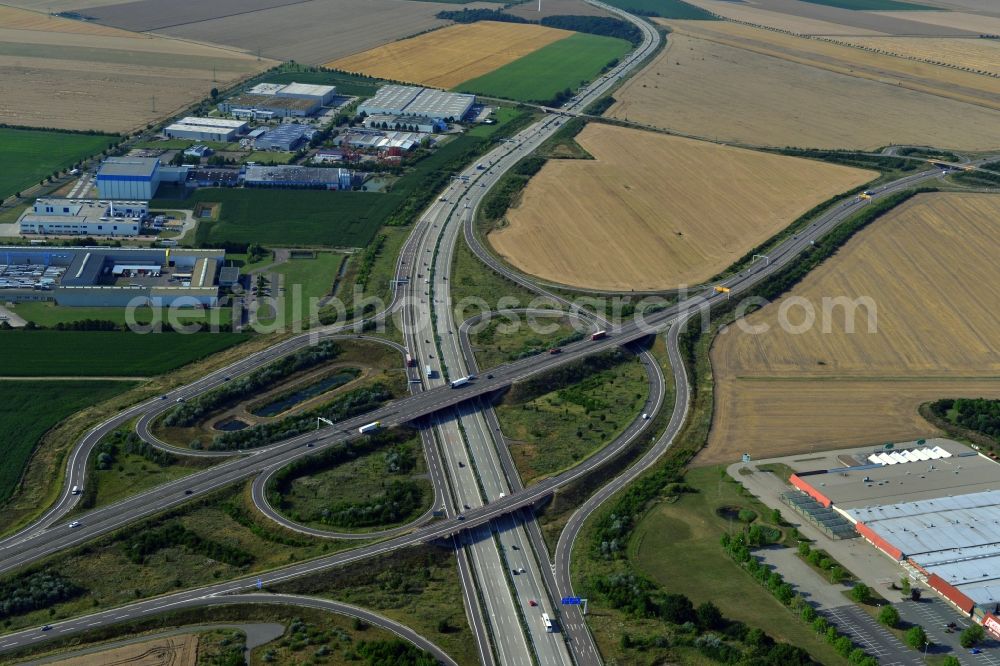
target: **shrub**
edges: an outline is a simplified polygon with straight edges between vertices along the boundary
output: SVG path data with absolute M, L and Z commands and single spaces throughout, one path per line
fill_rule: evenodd
M 859 582 L 851 589 L 851 598 L 858 603 L 867 603 L 871 596 L 871 589 L 866 585 Z
M 900 618 L 898 611 L 893 606 L 887 605 L 880 610 L 878 617 L 878 622 L 889 628 L 894 628 L 898 625 Z
M 928 639 L 925 631 L 920 625 L 915 625 L 906 631 L 905 636 L 905 641 L 907 645 L 916 650 L 922 650 L 928 642 Z
M 983 627 L 977 624 L 972 624 L 961 632 L 959 639 L 963 648 L 971 648 L 984 639 L 985 635 Z

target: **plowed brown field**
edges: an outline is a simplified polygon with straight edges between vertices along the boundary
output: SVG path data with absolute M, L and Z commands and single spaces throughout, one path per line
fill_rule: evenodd
M 327 63 L 327 67 L 394 80 L 411 82 L 442 88 L 450 88 L 499 68 L 546 45 L 569 36 L 571 32 L 533 25 L 485 21 L 469 24 L 458 24 Z
M 274 61 L 260 60 L 242 52 L 125 31 L 3 6 L 0 13 L 0 123 L 72 129 L 93 129 L 118 132 L 131 130 L 175 112 L 207 95 L 210 89 L 248 76 L 273 65 Z
M 874 178 L 872 172 L 602 124 L 589 124 L 576 139 L 596 160 L 551 160 L 529 183 L 519 204 L 507 213 L 508 226 L 487 236 L 498 253 L 520 270 L 555 282 L 600 290 L 659 290 L 700 283 L 710 278 L 820 202 Z
M 1000 351 L 997 343 L 1000 326 L 994 287 L 1000 277 L 994 251 L 1000 241 L 1000 195 L 943 193 L 917 196 L 866 229 L 795 287 L 792 294 L 750 315 L 744 322 L 750 326 L 767 325 L 770 331 L 754 336 L 733 325 L 717 339 L 711 354 L 717 383 L 716 410 L 708 447 L 699 456 L 699 462 L 727 462 L 749 450 L 755 457 L 913 438 L 935 432 L 915 411 L 920 402 L 946 397 L 1000 397 Z M 877 332 L 868 333 L 868 308 L 858 308 L 852 317 L 856 332 L 846 334 L 844 308 L 832 308 L 832 316 L 823 317 L 823 298 L 870 298 L 877 314 Z M 788 307 L 787 321 L 796 326 L 805 320 L 807 306 L 815 310 L 816 324 L 801 334 L 782 329 L 780 311 Z M 810 306 L 792 305 L 791 297 L 804 299 Z

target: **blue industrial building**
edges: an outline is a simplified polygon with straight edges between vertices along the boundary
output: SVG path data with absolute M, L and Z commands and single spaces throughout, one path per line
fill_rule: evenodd
M 99 195 L 102 199 L 133 200 L 147 201 L 153 199 L 160 182 L 160 162 L 158 158 L 120 157 L 110 157 L 103 162 L 97 173 L 97 183 Z
M 225 256 L 224 250 L 192 250 L 92 247 L 75 248 L 15 247 L 0 247 L 0 301 L 55 301 L 57 305 L 86 307 L 167 306 L 215 306 L 218 302 L 218 273 Z

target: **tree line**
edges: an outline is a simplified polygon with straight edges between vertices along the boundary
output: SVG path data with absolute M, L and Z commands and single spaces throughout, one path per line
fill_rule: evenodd
M 236 567 L 245 567 L 253 563 L 255 557 L 245 550 L 208 539 L 178 524 L 172 524 L 156 529 L 145 530 L 134 535 L 122 542 L 121 547 L 124 554 L 133 563 L 144 564 L 148 557 L 165 548 L 182 547 L 193 553 Z
M 1000 443 L 1000 400 L 981 398 L 969 399 L 965 397 L 955 399 L 942 399 L 931 404 L 931 408 L 935 415 L 949 420 L 959 426 L 982 433 Z
M 83 594 L 86 590 L 60 574 L 54 572 L 43 571 L 20 575 L 10 580 L 0 582 L 0 618 L 15 616 L 50 607 L 57 603 L 75 598 Z

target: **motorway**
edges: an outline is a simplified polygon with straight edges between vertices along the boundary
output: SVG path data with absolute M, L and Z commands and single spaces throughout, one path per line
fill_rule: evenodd
M 519 380 L 586 356 L 645 336 L 648 329 L 633 322 L 619 328 L 607 339 L 566 345 L 562 354 L 529 358 L 493 369 L 493 379 L 481 378 L 460 389 L 436 388 L 402 400 L 364 416 L 251 454 L 125 500 L 115 505 L 118 509 L 96 522 L 87 514 L 80 529 L 71 530 L 60 524 L 52 529 L 36 529 L 23 538 L 6 540 L 2 545 L 0 571 L 17 568 L 192 498 L 183 491 L 190 489 L 195 497 L 253 473 L 234 469 L 264 455 L 289 461 L 317 450 L 306 448 L 306 442 L 315 437 L 317 449 L 357 436 L 355 428 L 365 422 L 378 419 L 391 426 L 413 420 L 494 391 Z M 271 584 L 309 572 L 354 561 L 405 546 L 453 536 L 467 529 L 483 524 L 546 497 L 553 490 L 588 473 L 618 452 L 612 445 L 574 469 L 465 513 L 465 520 L 432 524 L 386 541 L 273 572 L 265 577 L 265 583 Z M 866 204 L 853 200 L 831 208 L 801 233 L 786 240 L 770 253 L 770 262 L 756 264 L 727 279 L 723 284 L 739 294 L 791 262 L 802 251 Z M 122 613 L 143 612 L 141 606 L 152 608 L 157 601 L 170 606 L 197 598 L 251 589 L 257 578 L 248 578 L 120 608 Z M 647 318 L 649 330 L 668 325 L 678 317 L 725 299 L 724 294 L 699 295 Z M 880 188 L 873 198 L 877 199 L 940 177 L 937 168 L 904 177 Z M 37 629 L 5 636 L 0 650 L 31 642 Z M 220 381 L 227 370 L 221 370 L 181 390 L 188 395 Z M 282 352 L 270 350 L 259 355 L 279 356 Z M 159 406 L 164 401 L 151 401 L 145 405 Z M 79 631 L 86 624 L 71 624 Z M 683 385 L 677 387 L 679 397 Z
M 566 643 L 538 634 L 538 622 L 527 621 L 527 635 L 521 629 L 518 600 L 529 593 L 549 602 L 569 590 L 569 550 L 583 520 L 602 501 L 651 464 L 667 446 L 683 421 L 687 392 L 686 377 L 676 349 L 676 325 L 668 338 L 678 397 L 669 429 L 642 460 L 595 495 L 574 516 L 556 551 L 557 591 L 546 580 L 548 566 L 522 510 L 615 456 L 646 425 L 642 424 L 578 467 L 524 490 L 514 481 L 493 437 L 497 424 L 481 398 L 511 384 L 594 353 L 632 342 L 690 316 L 691 312 L 726 300 L 726 295 L 709 292 L 613 330 L 607 339 L 566 345 L 562 354 L 534 357 L 499 367 L 458 390 L 443 385 L 443 362 L 453 377 L 463 375 L 469 359 L 456 334 L 448 296 L 447 276 L 457 231 L 464 225 L 467 239 L 475 206 L 507 170 L 558 129 L 559 117 L 551 115 L 526 129 L 479 161 L 490 162 L 489 170 L 467 169 L 470 183 L 454 182 L 445 195 L 448 201 L 434 204 L 416 226 L 400 257 L 392 310 L 402 308 L 410 347 L 421 360 L 437 358 L 440 379 L 423 390 L 366 415 L 239 456 L 204 471 L 84 515 L 80 528 L 72 530 L 59 522 L 79 498 L 68 493 L 71 485 L 82 485 L 89 453 L 105 433 L 137 417 L 145 424 L 174 405 L 176 398 L 196 395 L 221 384 L 229 377 L 253 370 L 313 341 L 312 333 L 289 339 L 158 399 L 141 403 L 97 426 L 76 447 L 67 464 L 67 480 L 61 497 L 39 522 L 0 542 L 0 572 L 14 569 L 252 475 L 272 471 L 297 458 L 358 436 L 357 426 L 378 419 L 387 427 L 430 418 L 436 429 L 425 437 L 425 451 L 440 450 L 440 462 L 434 464 L 436 489 L 448 488 L 448 519 L 419 528 L 408 526 L 387 540 L 262 575 L 267 585 L 410 545 L 444 539 L 459 544 L 460 573 L 466 588 L 466 602 L 485 663 L 528 663 L 533 655 L 543 663 L 566 663 Z M 855 199 L 830 209 L 807 229 L 773 249 L 766 263 L 758 263 L 722 282 L 736 296 L 788 264 L 811 244 L 866 204 Z M 257 579 L 253 577 L 160 597 L 55 625 L 56 634 L 80 631 L 171 608 L 202 604 L 221 595 L 253 589 Z M 520 545 L 526 575 L 516 577 L 512 595 L 507 561 L 491 535 L 490 523 L 501 530 L 500 541 Z M 941 174 L 936 168 L 902 178 L 879 189 L 874 199 L 932 180 Z M 0 651 L 39 640 L 37 628 L 0 637 Z M 612 85 L 620 73 L 610 72 L 571 106 L 583 107 Z M 639 50 L 618 67 L 630 68 L 653 48 Z M 433 278 L 420 278 L 426 254 L 434 264 Z M 494 637 L 493 644 L 477 618 L 485 610 Z M 520 280 L 490 257 L 492 267 L 515 281 Z M 321 336 L 337 335 L 344 329 L 325 329 Z M 486 608 L 482 610 L 474 595 L 483 594 Z M 569 629 L 583 624 L 576 619 L 566 619 Z

